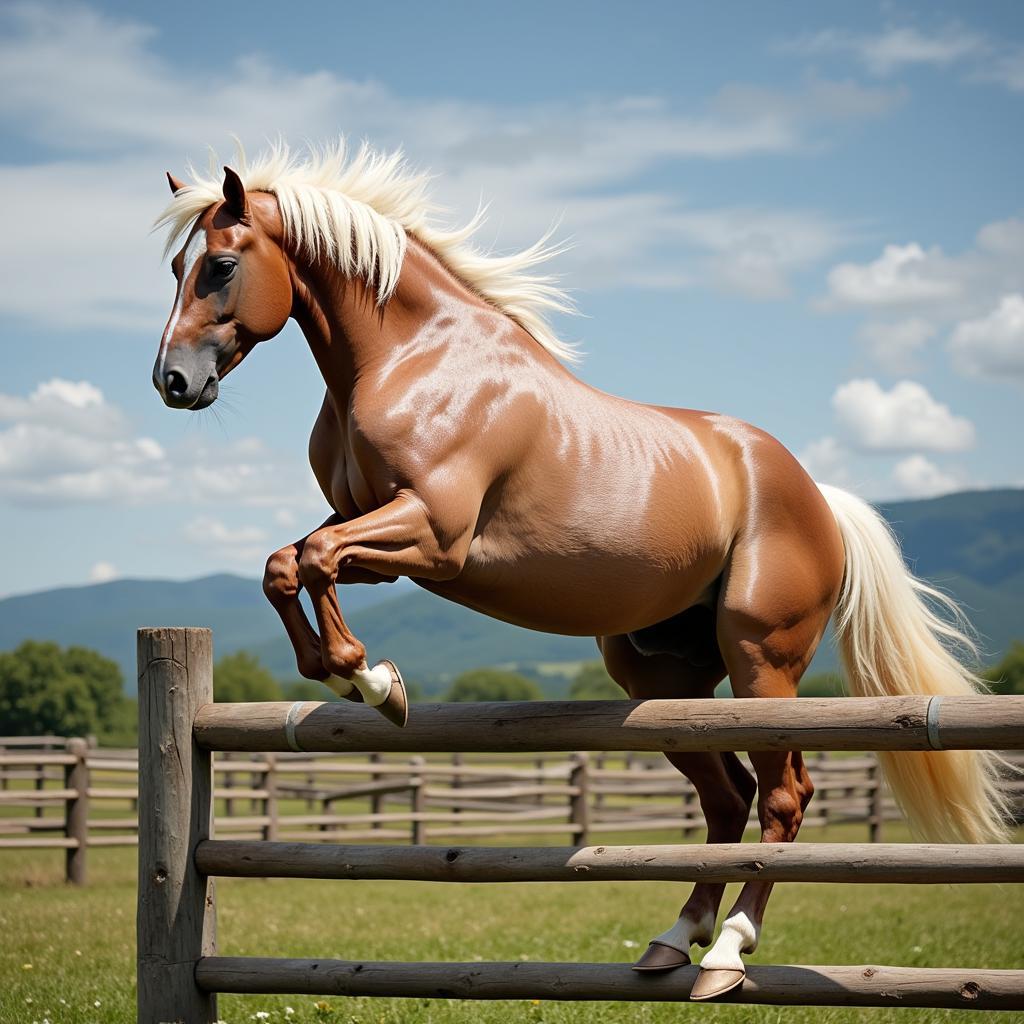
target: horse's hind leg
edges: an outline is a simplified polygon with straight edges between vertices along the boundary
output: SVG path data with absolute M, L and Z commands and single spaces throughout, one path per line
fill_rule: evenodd
M 760 568 L 777 596 L 774 600 L 742 570 L 742 562 L 735 566 L 723 590 L 718 620 L 719 641 L 735 697 L 795 698 L 798 684 L 823 633 L 842 573 L 828 569 L 828 559 L 821 557 L 818 572 L 800 564 L 799 553 L 789 552 L 779 572 L 770 572 L 762 559 Z M 749 882 L 744 885 L 713 946 L 702 959 L 702 970 L 691 992 L 691 999 L 708 999 L 725 993 L 742 983 L 745 970 L 741 954 L 755 950 L 772 883 Z M 750 757 L 757 776 L 761 842 L 794 842 L 813 788 L 800 752 L 751 752 Z
M 709 698 L 726 672 L 713 637 L 713 621 L 709 621 L 703 624 L 708 632 L 707 645 L 714 647 L 713 656 L 706 659 L 709 663 L 698 669 L 679 658 L 664 654 L 641 656 L 626 636 L 600 638 L 599 642 L 610 674 L 633 698 Z M 665 754 L 669 761 L 694 784 L 708 825 L 707 841 L 711 843 L 738 842 L 742 837 L 755 791 L 755 781 L 733 753 L 694 752 Z M 645 971 L 664 971 L 690 963 L 689 951 L 691 944 L 709 945 L 713 936 L 715 923 L 725 886 L 717 883 L 696 883 L 672 928 L 652 941 L 633 969 Z

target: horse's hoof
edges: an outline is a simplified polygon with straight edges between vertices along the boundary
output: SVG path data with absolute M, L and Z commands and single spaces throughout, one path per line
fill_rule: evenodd
M 719 997 L 731 991 L 741 985 L 745 977 L 745 972 L 741 970 L 723 969 L 702 969 L 693 985 L 689 998 L 694 1001 L 705 1001 Z
M 406 726 L 408 719 L 408 702 L 404 682 L 396 665 L 389 660 L 383 659 L 374 668 L 382 666 L 386 667 L 392 676 L 392 684 L 388 695 L 383 704 L 378 706 L 378 710 L 391 722 L 400 728 Z
M 652 941 L 646 950 L 631 968 L 635 971 L 642 972 L 662 972 L 689 965 L 691 960 L 688 954 L 676 948 L 657 941 Z

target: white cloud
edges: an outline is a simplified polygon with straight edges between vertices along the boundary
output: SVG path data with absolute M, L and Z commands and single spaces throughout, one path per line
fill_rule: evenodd
M 1008 377 L 1024 381 L 1024 294 L 1014 293 L 1003 297 L 996 308 L 985 316 L 961 322 L 954 331 L 950 343 L 954 363 L 962 372 L 1000 378 Z
M 886 245 L 878 258 L 866 263 L 846 262 L 833 267 L 828 275 L 829 296 L 819 303 L 824 310 L 857 309 L 868 311 L 897 308 L 906 315 L 917 312 L 937 323 L 976 314 L 979 308 L 991 307 L 999 296 L 1024 289 L 1024 219 L 1009 218 L 984 225 L 976 234 L 973 245 L 956 255 L 947 255 L 937 245 L 926 249 L 918 242 Z
M 472 213 L 483 194 L 508 218 L 500 242 L 507 248 L 531 242 L 556 221 L 578 244 L 558 265 L 575 287 L 616 286 L 674 287 L 702 282 L 766 298 L 785 293 L 789 273 L 826 256 L 850 236 L 849 228 L 811 210 L 694 209 L 671 187 L 653 192 L 634 180 L 667 161 L 712 160 L 809 150 L 826 143 L 843 121 L 879 116 L 901 101 L 901 91 L 809 78 L 789 93 L 733 84 L 692 109 L 680 109 L 655 96 L 501 107 L 474 101 L 399 96 L 376 82 L 356 82 L 322 69 L 298 74 L 254 57 L 224 62 L 215 73 L 179 68 L 155 54 L 152 28 L 82 8 L 33 4 L 0 12 L 0 115 L 52 158 L 0 167 L 0 191 L 20 198 L 5 214 L 5 245 L 0 256 L 0 311 L 60 328 L 103 327 L 158 333 L 173 296 L 171 277 L 159 262 L 159 240 L 146 238 L 147 227 L 166 197 L 165 166 L 180 173 L 188 156 L 235 133 L 253 147 L 282 130 L 294 140 L 334 138 L 341 130 L 384 146 L 403 145 L 416 163 L 438 172 L 438 195 L 459 220 Z M 61 209 L 61 245 L 38 229 L 38 208 Z M 60 302 L 53 301 L 54 280 L 60 281 Z
M 901 496 L 913 498 L 929 498 L 964 489 L 964 480 L 955 474 L 943 471 L 923 455 L 916 453 L 898 462 L 893 468 L 891 478 L 899 489 Z
M 28 397 L 0 394 L 0 496 L 14 503 L 122 501 L 133 502 L 156 498 L 168 489 L 165 452 L 157 442 L 147 437 L 131 437 L 124 415 L 106 401 L 101 391 L 86 381 L 72 382 L 57 378 L 41 383 Z
M 208 550 L 217 557 L 248 565 L 259 562 L 269 554 L 269 535 L 266 530 L 256 526 L 230 525 L 217 518 L 209 516 L 199 516 L 190 521 L 182 528 L 182 536 L 189 543 Z
M 810 443 L 798 453 L 798 459 L 811 477 L 817 482 L 847 488 L 851 485 L 851 479 L 847 464 L 847 453 L 844 447 L 835 437 L 825 436 Z
M 278 508 L 285 505 L 310 514 L 325 507 L 305 460 L 287 460 L 254 437 L 215 443 L 200 437 L 187 438 L 168 450 L 152 438 L 136 435 L 127 417 L 90 382 L 53 379 L 43 382 L 27 397 L 0 393 L 0 500 L 17 505 L 103 503 L 142 504 L 168 500 Z
M 923 350 L 926 344 L 936 333 L 936 327 L 920 316 L 894 321 L 871 321 L 863 325 L 859 333 L 874 361 L 891 373 L 907 373 L 913 370 L 915 363 L 914 357 Z
M 899 382 L 886 392 L 874 379 L 855 379 L 839 387 L 833 396 L 832 405 L 847 437 L 854 446 L 864 451 L 932 451 L 943 452 L 964 450 L 973 446 L 975 439 L 974 426 L 968 419 L 953 414 L 949 407 L 935 400 L 921 384 L 907 379 Z
M 879 258 L 868 264 L 844 263 L 833 268 L 828 275 L 829 290 L 836 303 L 854 306 L 899 306 L 949 298 L 957 294 L 959 286 L 955 279 L 943 278 L 931 273 L 932 265 L 941 257 L 938 249 L 926 253 L 917 242 L 903 246 L 887 245 Z
M 887 76 L 912 66 L 946 67 L 988 54 L 991 45 L 983 34 L 970 31 L 958 24 L 950 24 L 929 33 L 913 26 L 891 26 L 878 33 L 859 33 L 842 29 L 829 29 L 807 34 L 781 43 L 780 50 L 808 55 L 846 53 L 858 60 L 871 74 Z
M 978 81 L 994 82 L 1002 85 L 1012 92 L 1024 92 L 1024 46 L 1016 48 L 994 60 L 976 69 L 972 77 Z
M 98 561 L 90 569 L 88 578 L 90 582 L 97 583 L 108 582 L 118 578 L 121 574 L 113 563 L 106 561 Z
M 56 377 L 40 383 L 27 397 L 0 394 L 0 422 L 15 422 L 22 425 L 67 432 L 91 438 L 112 438 L 123 434 L 128 427 L 121 412 L 107 403 L 101 391 L 87 381 L 70 381 Z
M 950 344 L 956 369 L 966 374 L 1019 373 L 1019 345 L 1015 340 L 1015 297 L 1024 296 L 1024 219 L 1010 218 L 984 225 L 977 233 L 973 244 L 960 253 L 949 255 L 936 246 L 926 249 L 915 241 L 905 245 L 887 245 L 879 257 L 867 263 L 846 262 L 833 267 L 828 276 L 829 295 L 817 304 L 822 311 L 857 310 L 874 315 L 884 312 L 900 313 L 899 320 L 867 322 L 859 331 L 873 356 L 891 372 L 910 372 L 913 354 L 940 330 L 952 329 L 955 340 Z

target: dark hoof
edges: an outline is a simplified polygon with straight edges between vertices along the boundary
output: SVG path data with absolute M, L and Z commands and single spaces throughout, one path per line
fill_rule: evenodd
M 655 941 L 650 943 L 647 949 L 635 964 L 632 969 L 639 972 L 662 972 L 689 965 L 691 960 L 688 954 L 671 946 Z
M 387 698 L 384 703 L 378 706 L 378 710 L 391 722 L 400 728 L 406 726 L 408 719 L 408 702 L 404 682 L 396 665 L 389 660 L 383 659 L 375 668 L 381 665 L 387 667 L 392 677 L 392 684 Z
M 742 984 L 745 977 L 745 972 L 740 970 L 722 969 L 701 969 L 690 993 L 690 999 L 694 1001 L 705 1001 L 719 997 L 733 990 Z

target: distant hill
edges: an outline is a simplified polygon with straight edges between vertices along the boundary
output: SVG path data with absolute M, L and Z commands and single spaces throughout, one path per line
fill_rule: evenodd
M 53 640 L 64 645 L 84 645 L 96 649 L 121 664 L 128 690 L 135 691 L 135 631 L 139 626 L 164 625 L 207 626 L 213 628 L 217 655 L 244 649 L 254 650 L 284 635 L 279 619 L 265 598 L 259 581 L 222 573 L 186 582 L 127 579 L 9 597 L 0 601 L 0 650 L 11 649 L 25 639 Z M 393 595 L 384 585 L 349 587 L 346 604 L 354 611 Z M 290 670 L 284 674 L 289 678 L 298 674 Z M 406 590 L 415 586 L 404 582 Z
M 141 625 L 207 625 L 213 628 L 218 655 L 244 648 L 253 652 L 283 679 L 296 677 L 291 648 L 277 618 L 263 596 L 259 582 L 230 575 L 218 575 L 187 582 L 125 580 L 0 599 L 0 649 L 9 649 L 28 637 L 94 647 L 122 664 L 129 689 L 134 690 L 134 630 Z M 886 504 L 882 510 L 901 538 L 905 556 L 918 573 L 936 582 L 964 604 L 993 661 L 1017 638 L 1024 638 L 1024 489 L 964 492 L 930 500 Z M 442 600 L 404 581 L 391 585 L 345 587 L 341 592 L 342 605 L 354 630 L 367 645 L 371 659 L 389 656 L 430 691 L 464 669 L 484 665 L 518 665 L 532 672 L 597 656 L 593 639 L 538 634 L 502 623 Z M 824 645 L 811 671 L 822 671 L 835 667 L 834 652 Z

